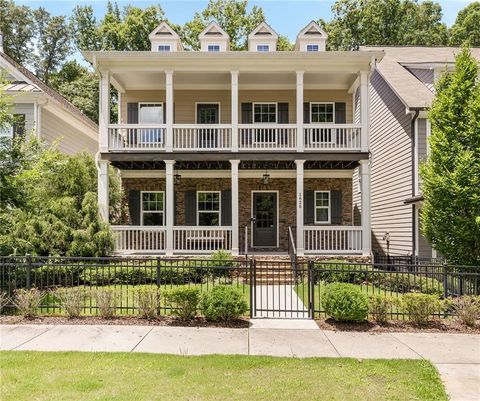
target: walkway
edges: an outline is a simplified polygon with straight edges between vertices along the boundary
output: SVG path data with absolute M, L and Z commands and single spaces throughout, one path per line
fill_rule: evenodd
M 255 292 L 255 303 L 256 317 L 261 318 L 283 318 L 304 319 L 308 319 L 309 314 L 307 309 L 295 291 L 293 285 L 287 284 L 283 284 L 279 285 L 256 285 Z
M 70 351 L 139 352 L 190 355 L 215 354 L 263 355 L 297 357 L 334 357 L 406 359 L 427 359 L 436 365 L 442 376 L 452 400 L 465 401 L 480 399 L 480 336 L 463 334 L 413 333 L 386 333 L 374 334 L 358 332 L 337 332 L 320 330 L 308 320 L 286 320 L 263 319 L 255 320 L 249 329 L 167 327 L 151 326 L 100 326 L 36 325 L 0 326 L 0 350 Z

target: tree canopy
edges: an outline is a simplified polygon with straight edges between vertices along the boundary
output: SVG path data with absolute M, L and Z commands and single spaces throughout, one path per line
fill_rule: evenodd
M 466 42 L 471 46 L 480 46 L 480 2 L 477 1 L 470 4 L 458 13 L 456 20 L 450 31 L 450 45 L 461 45 Z
M 427 162 L 421 166 L 422 190 L 425 200 L 422 210 L 423 232 L 436 249 L 450 261 L 459 264 L 480 265 L 480 82 L 478 78 L 480 69 L 475 58 L 471 56 L 470 51 L 465 47 L 456 58 L 455 72 L 443 74 L 436 87 L 437 94 L 429 113 L 431 124 L 431 134 L 429 140 L 430 154 Z

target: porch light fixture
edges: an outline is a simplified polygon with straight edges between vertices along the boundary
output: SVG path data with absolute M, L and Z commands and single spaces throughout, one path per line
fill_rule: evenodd
M 174 185 L 179 185 L 181 181 L 181 176 L 178 171 L 178 169 L 175 175 L 174 173 Z
M 270 175 L 268 173 L 267 168 L 266 170 L 262 177 L 262 182 L 264 185 L 268 185 L 270 180 Z

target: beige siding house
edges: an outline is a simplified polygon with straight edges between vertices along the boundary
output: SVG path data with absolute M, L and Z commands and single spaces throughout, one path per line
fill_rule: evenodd
M 218 249 L 226 249 L 237 255 L 243 253 L 281 254 L 293 250 L 299 255 L 370 255 L 369 88 L 370 74 L 384 54 L 380 51 L 342 52 L 325 51 L 326 33 L 313 21 L 298 34 L 295 52 L 276 52 L 277 33 L 267 24 L 262 23 L 248 35 L 248 51 L 229 51 L 228 35 L 214 22 L 200 34 L 201 51 L 184 51 L 177 34 L 164 22 L 150 34 L 151 52 L 83 52 L 85 56 L 101 74 L 101 94 L 99 136 L 99 205 L 104 219 L 108 220 L 108 197 L 107 166 L 111 164 L 121 170 L 129 213 L 128 219 L 120 226 L 112 226 L 117 235 L 116 250 L 120 253 L 187 254 L 209 253 Z M 118 123 L 110 124 L 110 85 L 120 93 Z
M 32 133 L 49 144 L 56 142 L 60 151 L 69 154 L 85 151 L 95 155 L 98 151 L 98 126 L 58 93 L 43 83 L 32 73 L 5 54 L 0 45 L 0 72 L 7 80 L 6 93 L 11 96 L 13 104 L 12 112 L 16 118 L 16 123 L 4 132 L 0 132 L 0 135 L 7 136 L 24 135 Z
M 400 256 L 411 255 L 430 258 L 438 256 L 421 232 L 421 210 L 423 201 L 419 171 L 419 164 L 427 157 L 430 126 L 427 116 L 427 111 L 435 95 L 434 83 L 444 71 L 454 70 L 454 58 L 459 49 L 446 47 L 362 47 L 361 51 L 384 51 L 385 55 L 373 73 L 370 82 L 371 105 L 370 110 L 371 189 L 371 205 L 372 247 L 375 254 Z M 471 53 L 480 61 L 480 48 L 474 48 Z

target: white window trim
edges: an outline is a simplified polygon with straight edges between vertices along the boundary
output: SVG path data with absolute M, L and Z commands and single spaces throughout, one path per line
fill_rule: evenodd
M 314 102 L 310 102 L 310 123 L 313 124 L 317 124 L 321 125 L 322 124 L 328 125 L 335 124 L 335 102 L 324 102 L 316 101 Z M 312 106 L 315 105 L 332 105 L 333 107 L 333 120 L 332 122 L 322 123 L 313 123 L 312 120 Z
M 252 118 L 253 124 L 262 124 L 266 125 L 270 124 L 278 124 L 278 102 L 253 102 L 252 105 Z M 271 105 L 275 105 L 275 121 L 274 123 L 268 122 L 255 122 L 255 105 L 265 105 L 263 104 Z
M 196 191 L 196 220 L 197 226 L 199 226 L 200 214 L 201 213 L 218 213 L 218 223 L 219 221 L 218 227 L 222 227 L 221 226 L 221 212 L 222 208 L 221 195 L 221 191 L 212 191 L 206 190 L 208 191 Z M 218 193 L 219 195 L 219 210 L 217 211 L 200 211 L 198 206 L 199 204 L 199 193 Z M 217 227 L 218 226 L 211 226 L 213 227 Z
M 164 43 L 166 44 L 159 43 L 161 44 L 157 44 L 157 52 L 171 52 L 172 50 L 172 45 L 170 44 Z M 169 50 L 159 50 L 160 45 L 161 46 L 168 47 Z
M 262 52 L 262 53 L 266 52 L 270 52 L 270 44 L 256 44 L 256 51 L 258 52 Z M 260 47 L 263 46 L 264 46 L 268 48 L 268 50 L 258 50 L 259 46 Z
M 144 226 L 144 221 L 143 216 L 144 218 L 144 212 L 147 213 L 155 213 L 162 214 L 163 216 L 163 223 L 164 223 L 161 227 L 165 226 L 165 195 L 165 191 L 141 191 L 140 194 L 141 215 L 141 219 L 140 222 L 141 226 Z M 144 211 L 143 208 L 143 194 L 145 193 L 162 193 L 163 195 L 163 209 L 160 211 Z
M 305 50 L 308 52 L 316 52 L 320 51 L 320 45 L 315 43 L 314 44 L 310 43 L 311 44 L 306 44 Z M 317 46 L 317 50 L 308 50 L 309 45 L 310 46 Z
M 215 44 L 207 44 L 207 52 L 220 52 L 221 50 L 221 45 L 219 44 L 213 43 Z M 209 49 L 212 45 L 212 47 L 214 46 L 218 47 L 218 50 L 209 50 Z
M 218 111 L 219 115 L 218 124 L 221 124 L 221 102 L 206 102 L 198 101 L 200 102 L 195 102 L 195 123 L 197 126 L 198 110 L 198 105 L 218 105 Z M 206 125 L 215 125 L 213 124 L 203 124 Z M 199 126 L 204 125 L 202 124 L 198 124 Z
M 314 218 L 315 224 L 331 224 L 331 191 L 329 190 L 319 190 L 314 192 Z M 328 207 L 321 206 L 317 206 L 316 201 L 317 193 L 328 193 Z M 317 208 L 320 209 L 327 209 L 328 211 L 328 220 L 326 221 L 317 221 Z

